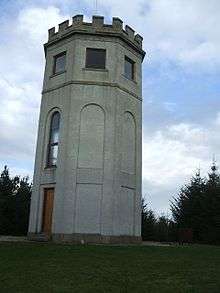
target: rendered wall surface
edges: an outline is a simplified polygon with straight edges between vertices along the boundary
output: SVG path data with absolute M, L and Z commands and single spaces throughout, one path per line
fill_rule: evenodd
M 116 34 L 106 35 L 101 35 L 94 30 L 91 34 L 83 34 L 79 32 L 55 41 L 46 44 L 46 63 L 37 142 L 33 188 L 29 228 L 30 239 L 34 235 L 41 234 L 42 224 L 43 194 L 45 188 L 54 186 L 55 192 L 52 233 L 55 239 L 91 239 L 95 242 L 102 242 L 115 241 L 116 237 L 121 241 L 125 239 L 129 241 L 140 238 L 141 212 L 141 150 L 142 112 L 141 65 L 144 55 L 140 48 L 136 49 Z M 47 168 L 46 164 L 47 148 L 49 137 L 50 119 L 54 111 L 61 112 L 60 137 L 57 166 L 56 168 Z M 86 48 L 99 48 L 106 49 L 106 70 L 94 70 L 85 68 L 85 58 Z M 56 76 L 52 74 L 54 56 L 65 51 L 66 53 L 66 71 Z M 124 59 L 125 55 L 135 61 L 135 81 L 128 80 L 124 75 Z

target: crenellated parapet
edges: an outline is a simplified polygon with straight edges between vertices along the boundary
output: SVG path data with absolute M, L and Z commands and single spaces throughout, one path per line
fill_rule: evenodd
M 48 30 L 48 46 L 52 42 L 59 40 L 64 37 L 66 37 L 76 33 L 89 34 L 93 35 L 116 36 L 121 38 L 138 49 L 142 51 L 142 44 L 143 38 L 139 34 L 135 34 L 135 32 L 132 28 L 127 25 L 123 29 L 123 23 L 121 19 L 114 17 L 112 20 L 112 24 L 104 24 L 104 17 L 100 16 L 93 16 L 91 24 L 83 21 L 83 15 L 75 15 L 72 19 L 72 24 L 67 20 L 59 24 L 58 31 L 56 31 L 54 27 Z

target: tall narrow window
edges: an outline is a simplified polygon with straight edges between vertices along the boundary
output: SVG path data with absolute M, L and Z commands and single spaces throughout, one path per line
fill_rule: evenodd
M 131 80 L 134 80 L 134 76 L 135 62 L 126 56 L 125 55 L 124 71 L 125 77 Z
M 61 73 L 61 72 L 65 71 L 66 59 L 66 52 L 62 52 L 64 53 L 61 53 L 55 56 L 54 59 L 53 74 Z
M 60 117 L 60 113 L 58 112 L 54 112 L 51 118 L 50 132 L 48 148 L 48 152 L 47 165 L 48 167 L 55 166 L 56 166 L 57 160 L 58 151 L 59 135 Z

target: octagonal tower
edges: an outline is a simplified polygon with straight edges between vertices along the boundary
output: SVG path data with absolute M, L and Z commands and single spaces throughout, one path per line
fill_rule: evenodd
M 137 242 L 141 241 L 141 167 L 142 163 L 141 152 L 142 128 L 142 63 L 145 53 L 142 49 L 142 37 L 127 25 L 124 30 L 122 20 L 113 17 L 112 24 L 104 24 L 104 18 L 100 16 L 93 16 L 92 23 L 83 22 L 83 15 L 75 15 L 70 26 L 68 20 L 60 24 L 57 33 L 54 28 L 50 29 L 48 42 L 44 45 L 46 60 L 39 124 L 29 228 L 28 238 L 34 240 L 51 240 L 58 241 L 108 243 Z

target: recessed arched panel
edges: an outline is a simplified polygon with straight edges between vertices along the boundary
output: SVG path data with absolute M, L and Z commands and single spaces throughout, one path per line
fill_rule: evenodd
M 104 137 L 104 129 L 105 119 L 103 109 L 99 106 L 94 104 L 90 104 L 83 108 L 81 113 L 80 124 L 80 141 L 79 145 L 78 164 L 78 168 L 102 168 L 103 164 L 103 159 Z
M 121 169 L 122 171 L 130 174 L 134 174 L 135 172 L 135 160 L 136 146 L 135 148 L 136 142 L 136 136 L 135 123 L 133 115 L 129 112 L 125 112 L 123 116 L 122 146 L 121 159 L 122 157 L 121 165 Z

